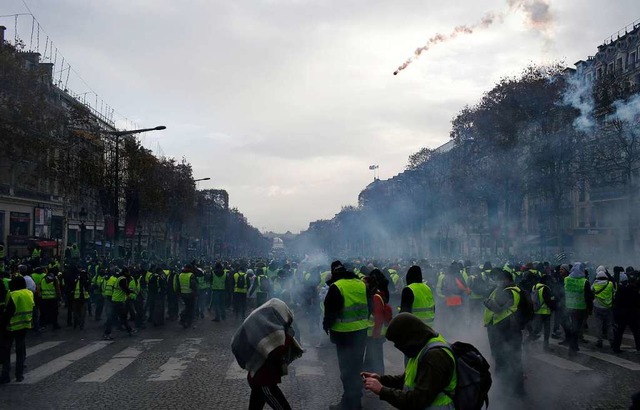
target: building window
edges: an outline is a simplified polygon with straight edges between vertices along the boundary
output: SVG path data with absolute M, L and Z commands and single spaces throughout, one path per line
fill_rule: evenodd
M 589 226 L 591 227 L 595 227 L 597 226 L 596 209 L 595 207 L 591 207 L 589 210 Z
M 31 213 L 15 212 L 10 212 L 10 234 L 16 236 L 29 236 L 29 228 L 31 217 Z
M 580 209 L 579 207 L 578 225 L 580 228 L 584 228 L 585 227 L 586 219 L 586 208 L 582 207 Z

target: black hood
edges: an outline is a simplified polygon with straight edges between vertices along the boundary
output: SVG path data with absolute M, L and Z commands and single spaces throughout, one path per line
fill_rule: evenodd
M 435 331 L 424 323 L 414 315 L 409 313 L 399 313 L 390 323 L 386 335 L 387 339 L 394 343 L 395 347 L 408 357 L 416 357 L 428 341 L 438 335 Z

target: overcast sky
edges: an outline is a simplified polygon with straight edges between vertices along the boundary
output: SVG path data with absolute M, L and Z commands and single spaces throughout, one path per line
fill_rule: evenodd
M 507 0 L 458 1 L 296 0 L 173 1 L 165 0 L 25 0 L 66 60 L 108 104 L 140 126 L 167 125 L 167 130 L 145 135 L 144 144 L 158 153 L 158 145 L 166 156 L 185 157 L 192 163 L 195 178 L 210 177 L 211 181 L 199 182 L 199 188 L 223 188 L 229 192 L 231 205 L 238 207 L 259 230 L 298 231 L 306 229 L 310 221 L 331 218 L 343 205 L 356 204 L 358 193 L 373 179 L 369 164 L 378 164 L 381 178 L 391 177 L 404 169 L 409 155 L 422 147 L 436 147 L 448 141 L 451 118 L 466 104 L 473 104 L 503 76 L 517 74 L 530 63 L 564 60 L 568 65 L 595 53 L 604 39 L 640 17 L 640 3 L 636 0 L 549 0 L 552 22 L 541 31 L 530 25 L 525 11 L 508 11 Z M 456 25 L 477 23 L 489 10 L 506 16 L 489 27 L 433 47 L 396 76 L 391 73 L 436 33 L 448 34 Z M 22 0 L 3 0 L 1 15 L 27 12 Z M 31 21 L 20 17 L 18 33 L 29 43 Z M 89 91 L 72 74 L 69 87 L 78 93 Z M 8 29 L 8 37 L 13 38 L 13 18 L 0 20 Z M 118 118 L 122 127 L 131 125 Z

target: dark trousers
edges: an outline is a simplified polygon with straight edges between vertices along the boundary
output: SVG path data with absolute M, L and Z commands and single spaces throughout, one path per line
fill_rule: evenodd
M 543 337 L 544 345 L 548 347 L 551 327 L 551 315 L 536 314 L 533 321 L 532 325 L 532 329 L 534 338 L 538 337 L 541 330 L 544 330 Z
M 84 330 L 86 311 L 86 301 L 83 299 L 79 299 L 77 300 L 73 300 L 73 325 L 74 329 L 78 327 L 82 330 L 83 328 Z
M 631 330 L 634 337 L 635 345 L 636 350 L 640 351 L 640 324 L 638 316 L 632 313 L 628 314 L 614 314 L 614 321 L 612 349 L 619 350 L 621 346 L 623 335 L 628 325 Z
M 251 386 L 251 393 L 250 397 L 249 410 L 262 410 L 267 403 L 272 409 L 279 410 L 292 410 L 284 395 L 277 385 L 273 385 L 271 386 Z
M 212 298 L 211 303 L 213 308 L 214 314 L 214 319 L 218 319 L 226 320 L 225 304 L 226 290 L 212 290 Z
M 553 332 L 555 332 L 559 331 L 562 324 L 563 324 L 564 318 L 564 310 L 563 306 L 558 305 L 554 313 L 553 314 L 554 317 L 553 322 Z
M 104 333 L 106 335 L 110 335 L 112 331 L 112 327 L 115 321 L 115 313 L 113 303 L 110 298 L 104 298 L 104 306 L 106 318 L 105 322 Z
M 381 375 L 385 375 L 384 368 L 384 357 L 383 348 L 385 340 L 386 340 L 384 336 L 379 338 L 367 337 L 365 357 L 364 360 L 364 371 L 375 373 Z
M 143 295 L 138 295 L 134 301 L 133 301 L 135 312 L 135 326 L 140 329 L 143 325 L 144 317 L 144 300 L 142 296 Z
M 178 295 L 174 293 L 169 293 L 167 296 L 167 301 L 168 319 L 171 320 L 175 320 L 178 316 L 179 307 L 178 304 Z
M 508 318 L 495 325 L 491 325 L 487 327 L 488 334 L 491 352 L 495 362 L 495 372 L 497 376 L 515 392 L 520 393 L 524 390 L 524 378 L 522 362 L 522 332 L 514 320 Z
M 247 294 L 245 293 L 233 292 L 233 308 L 236 319 L 240 318 L 244 319 L 246 316 Z
M 67 293 L 66 303 L 67 311 L 67 326 L 72 326 L 73 322 L 73 293 Z
M 337 354 L 341 380 L 343 387 L 343 392 L 341 404 L 344 409 L 358 409 L 361 405 L 362 390 L 363 386 L 360 374 L 363 370 L 363 361 L 366 348 L 367 329 L 353 332 L 331 332 L 331 339 L 336 345 Z
M 206 304 L 208 303 L 206 302 L 210 300 L 209 290 L 207 289 L 202 289 L 198 290 L 198 298 L 196 306 L 197 306 L 197 311 L 196 313 L 199 317 L 204 318 L 204 314 L 207 307 Z
M 54 329 L 59 328 L 58 319 L 58 303 L 57 299 L 41 299 L 40 304 L 40 320 L 42 326 L 53 325 Z
M 185 305 L 183 310 L 180 315 L 180 320 L 181 324 L 189 326 L 192 324 L 194 312 L 195 303 L 195 299 L 193 295 L 189 294 L 183 294 L 182 299 Z
M 16 344 L 16 363 L 15 374 L 17 379 L 23 377 L 24 365 L 26 357 L 26 349 L 25 340 L 27 332 L 26 328 L 21 330 L 13 331 L 4 331 L 0 337 L 0 352 L 2 364 L 2 373 L 0 380 L 10 380 L 11 362 L 11 350 L 14 339 Z
M 104 307 L 104 297 L 100 294 L 95 294 L 93 295 L 95 302 L 95 320 L 97 321 L 101 320 L 102 314 Z
M 120 324 L 120 326 L 126 329 L 128 333 L 132 333 L 132 329 L 128 323 L 127 317 L 128 313 L 127 306 L 125 302 L 112 302 L 112 306 L 116 316 Z
M 582 330 L 584 326 L 585 321 L 587 317 L 587 310 L 570 309 L 566 309 L 565 312 L 566 319 L 566 323 L 565 332 L 567 331 L 566 338 L 569 344 L 569 349 L 572 351 L 579 351 L 579 341 Z

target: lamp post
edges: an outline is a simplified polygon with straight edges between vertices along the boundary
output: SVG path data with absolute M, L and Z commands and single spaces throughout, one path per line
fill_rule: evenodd
M 88 213 L 86 209 L 83 206 L 79 212 L 79 216 L 80 224 L 79 226 L 80 230 L 80 255 L 81 259 L 85 259 L 86 249 L 86 238 L 85 240 L 86 232 L 86 226 L 85 224 Z
M 116 245 L 114 253 L 116 257 L 118 252 L 117 245 L 119 233 L 119 191 L 120 187 L 119 166 L 119 147 L 120 137 L 131 135 L 144 132 L 166 129 L 166 126 L 155 126 L 157 127 L 130 130 L 114 131 L 104 131 L 104 133 L 115 137 L 115 182 L 113 204 L 113 217 L 115 226 L 114 229 L 114 237 L 112 243 Z

